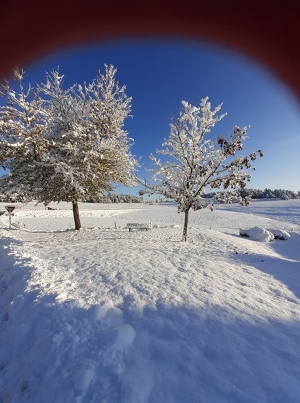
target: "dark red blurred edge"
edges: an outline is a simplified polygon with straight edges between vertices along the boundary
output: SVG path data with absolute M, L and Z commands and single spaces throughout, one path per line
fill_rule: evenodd
M 50 1 L 32 0 L 1 1 L 0 10 L 1 21 L 0 28 L 1 57 L 0 62 L 0 80 L 8 76 L 16 66 L 22 66 L 60 48 L 94 41 L 109 40 L 118 38 L 145 37 L 182 38 L 207 41 L 230 47 L 252 58 L 268 68 L 293 90 L 296 95 L 300 99 L 300 59 L 299 55 L 300 33 L 300 0 L 287 0 L 278 2 L 274 0 L 201 0 L 195 1 L 159 0 L 85 0 L 54 0 Z

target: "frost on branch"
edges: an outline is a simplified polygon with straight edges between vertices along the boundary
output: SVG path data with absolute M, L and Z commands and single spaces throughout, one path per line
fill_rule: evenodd
M 242 128 L 235 126 L 229 138 L 218 136 L 214 142 L 207 137 L 211 130 L 226 114 L 218 116 L 222 104 L 212 110 L 207 97 L 201 100 L 199 107 L 192 106 L 183 100 L 178 119 L 171 121 L 169 138 L 164 141 L 162 150 L 156 152 L 164 157 L 164 162 L 154 156 L 150 155 L 154 168 L 149 170 L 152 174 L 152 178 L 157 184 L 153 185 L 147 183 L 148 190 L 152 193 L 160 194 L 167 198 L 175 201 L 178 205 L 178 212 L 185 212 L 185 221 L 183 235 L 183 240 L 186 241 L 187 236 L 188 214 L 190 209 L 197 210 L 210 206 L 210 201 L 205 201 L 201 197 L 206 188 L 215 189 L 233 189 L 232 193 L 228 193 L 228 200 L 235 200 L 240 197 L 233 191 L 245 187 L 251 176 L 249 172 L 252 163 L 257 156 L 262 156 L 262 151 L 253 152 L 249 156 L 235 155 L 243 149 L 243 143 L 247 136 L 249 125 Z M 248 200 L 239 200 L 243 204 L 247 204 Z

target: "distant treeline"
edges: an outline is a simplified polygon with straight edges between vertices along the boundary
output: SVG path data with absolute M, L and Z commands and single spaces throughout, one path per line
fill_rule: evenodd
M 257 189 L 245 188 L 237 191 L 242 198 L 249 198 L 249 197 L 253 199 L 279 199 L 284 200 L 295 199 L 299 199 L 300 197 L 300 191 L 293 191 L 281 189 L 276 189 L 272 190 L 268 188 L 267 188 L 263 190 Z M 217 194 L 215 193 L 209 193 L 204 196 L 209 198 L 212 197 Z
M 245 188 L 237 191 L 241 197 L 245 198 L 260 199 L 279 199 L 283 200 L 296 199 L 300 199 L 300 191 L 293 191 L 281 189 L 277 189 L 273 190 L 267 188 L 263 190 L 257 189 Z M 151 202 L 158 203 L 162 201 L 161 197 L 154 200 L 149 200 L 146 194 L 144 197 L 132 195 L 124 194 L 109 194 L 104 196 L 100 196 L 96 199 L 91 199 L 81 200 L 86 202 L 93 203 L 97 202 L 100 203 L 140 203 Z M 9 197 L 0 194 L 0 202 L 14 203 L 15 202 L 23 202 L 24 200 L 16 194 L 12 195 Z M 206 198 L 210 198 L 214 197 L 217 193 L 214 192 L 203 195 L 202 197 Z M 224 193 L 223 191 L 218 193 Z
M 146 203 L 152 202 L 157 203 L 160 201 L 159 199 L 155 200 L 151 200 L 145 195 L 143 199 L 141 196 L 128 195 L 124 194 L 109 194 L 104 196 L 100 196 L 97 198 L 89 198 L 85 200 L 81 199 L 80 202 L 95 203 L 139 203 L 148 202 Z M 27 202 L 21 196 L 16 193 L 9 196 L 10 197 L 0 194 L 0 202 L 10 203 L 23 202 Z
M 263 190 L 247 188 L 245 188 L 237 191 L 237 192 L 242 198 L 263 199 L 281 199 L 285 200 L 294 199 L 300 199 L 300 191 L 297 192 L 288 190 L 278 189 L 272 190 L 267 188 Z M 109 194 L 101 197 L 97 200 L 89 199 L 85 202 L 120 203 L 134 203 L 151 202 L 158 203 L 164 200 L 160 198 L 153 200 L 148 200 L 146 193 L 143 197 L 139 196 L 130 195 L 122 194 Z M 213 192 L 211 193 L 207 193 L 201 197 L 210 198 L 214 197 L 217 193 Z M 223 193 L 225 192 L 218 192 Z
M 85 200 L 86 202 L 93 203 L 97 202 L 98 203 L 142 203 L 143 199 L 139 196 L 122 194 L 110 194 L 103 196 L 99 196 L 99 198 L 97 199 L 89 199 Z

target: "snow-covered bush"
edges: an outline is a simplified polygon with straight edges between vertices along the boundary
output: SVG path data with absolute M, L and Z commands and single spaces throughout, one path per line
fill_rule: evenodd
M 287 232 L 283 230 L 271 229 L 268 230 L 274 235 L 275 240 L 277 239 L 282 240 L 286 240 L 290 238 L 290 234 Z
M 283 230 L 269 229 L 269 230 L 258 227 L 254 227 L 246 230 L 240 229 L 239 234 L 244 237 L 250 238 L 255 241 L 262 242 L 267 242 L 272 241 L 277 239 L 282 240 L 286 240 L 290 238 L 290 234 L 287 232 Z
M 240 236 L 247 237 L 248 237 L 255 241 L 262 242 L 269 242 L 274 240 L 274 235 L 269 231 L 265 229 L 258 227 L 254 227 L 247 230 L 240 229 Z

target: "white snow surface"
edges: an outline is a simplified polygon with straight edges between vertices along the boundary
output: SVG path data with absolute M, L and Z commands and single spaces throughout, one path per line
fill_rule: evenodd
M 221 205 L 212 212 L 208 209 L 191 212 L 188 243 L 181 243 L 183 214 L 178 214 L 175 205 L 119 205 L 80 204 L 83 231 L 74 231 L 71 207 L 66 203 L 50 206 L 59 209 L 48 211 L 32 204 L 16 208 L 12 221 L 12 229 L 8 230 L 8 216 L 0 217 L 0 249 L 1 257 L 0 280 L 0 403 L 220 403 L 300 403 L 300 200 L 256 202 L 246 207 Z M 249 229 L 256 226 L 289 232 L 289 240 L 263 243 L 239 236 L 239 228 Z M 152 230 L 129 232 L 125 228 L 129 222 L 152 223 Z

